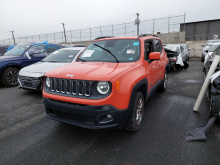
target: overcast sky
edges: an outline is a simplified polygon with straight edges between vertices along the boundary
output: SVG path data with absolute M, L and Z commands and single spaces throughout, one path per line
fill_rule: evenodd
M 186 11 L 186 22 L 202 21 L 205 20 L 220 19 L 220 0 L 34 0 L 0 0 L 0 40 L 5 39 L 12 38 L 11 30 L 15 31 L 15 37 L 20 37 L 64 31 L 61 23 L 65 23 L 66 30 L 73 30 L 106 25 L 118 24 L 126 22 L 133 22 L 136 18 L 136 13 L 140 13 L 140 20 L 145 20 L 177 15 L 183 15 Z

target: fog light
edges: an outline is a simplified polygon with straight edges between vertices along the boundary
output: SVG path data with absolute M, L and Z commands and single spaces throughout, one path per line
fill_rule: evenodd
M 110 114 L 108 114 L 107 117 L 108 119 L 112 119 L 112 115 Z
M 97 122 L 100 124 L 104 124 L 112 122 L 114 120 L 114 116 L 110 114 L 103 114 L 98 116 L 97 117 Z

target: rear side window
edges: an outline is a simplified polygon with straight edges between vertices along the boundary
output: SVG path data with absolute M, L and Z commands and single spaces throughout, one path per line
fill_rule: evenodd
M 154 42 L 154 49 L 155 51 L 153 52 L 158 52 L 162 53 L 162 46 L 160 41 L 158 40 L 154 40 L 153 44 Z

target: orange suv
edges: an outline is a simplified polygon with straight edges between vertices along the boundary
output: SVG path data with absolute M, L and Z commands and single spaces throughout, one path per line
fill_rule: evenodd
M 99 37 L 91 42 L 74 63 L 69 64 L 50 71 L 46 73 L 44 82 L 43 99 L 47 118 L 91 129 L 122 128 L 133 131 L 139 130 L 142 122 L 144 111 L 144 103 L 157 88 L 161 91 L 165 91 L 167 87 L 167 77 L 168 59 L 160 39 L 152 35 L 143 34 L 137 37 Z

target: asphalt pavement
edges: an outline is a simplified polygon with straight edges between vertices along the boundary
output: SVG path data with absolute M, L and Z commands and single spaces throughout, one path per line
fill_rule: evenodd
M 198 112 L 193 112 L 193 107 L 200 90 L 203 83 L 203 75 L 202 71 L 203 65 L 198 58 L 193 58 L 189 60 L 189 68 L 186 70 L 168 73 L 168 87 L 167 91 L 163 93 L 155 92 L 151 98 L 145 103 L 145 109 L 142 128 L 135 133 L 124 130 L 90 130 L 50 120 L 44 117 L 44 107 L 42 101 L 42 96 L 40 92 L 23 90 L 16 87 L 8 88 L 0 86 L 0 164 L 3 165 L 51 165 L 56 164 L 93 165 L 152 165 L 156 164 L 161 165 L 220 165 L 220 122 L 216 122 L 207 133 L 207 140 L 198 142 L 186 142 L 184 136 L 184 132 L 194 129 L 200 126 L 204 126 L 208 120 L 208 114 L 209 108 L 208 101 L 204 98 L 201 106 Z

